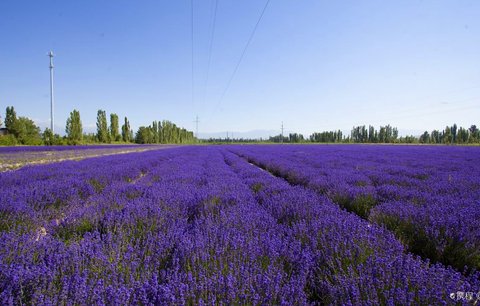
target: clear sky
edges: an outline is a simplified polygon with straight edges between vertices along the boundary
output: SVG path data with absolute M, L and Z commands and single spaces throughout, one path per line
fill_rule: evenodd
M 215 0 L 193 0 L 193 38 L 194 90 L 192 96 L 191 1 L 26 1 L 2 0 L 0 4 L 0 105 L 2 118 L 6 106 L 13 105 L 18 114 L 32 118 L 42 127 L 49 126 L 49 77 L 47 52 L 53 49 L 55 66 L 56 130 L 63 133 L 68 113 L 75 108 L 80 111 L 84 127 L 88 131 L 94 131 L 97 109 L 129 117 L 132 127 L 149 124 L 154 120 L 168 119 L 191 130 L 195 128 L 194 118 L 198 114 L 200 134 L 221 131 L 279 130 L 283 120 L 286 131 L 297 131 L 309 136 L 310 132 L 336 129 L 349 130 L 353 125 L 370 124 L 377 126 L 389 123 L 404 132 L 440 129 L 455 123 L 461 126 L 480 125 L 480 1 L 312 1 L 271 0 L 231 83 L 222 100 L 222 95 L 266 2 L 262 0 L 236 1 L 218 0 L 211 54 L 210 49 Z

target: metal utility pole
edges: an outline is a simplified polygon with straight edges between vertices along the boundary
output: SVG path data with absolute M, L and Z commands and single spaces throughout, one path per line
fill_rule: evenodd
M 197 114 L 196 119 L 194 122 L 196 123 L 196 137 L 198 141 L 198 127 L 199 119 Z
M 52 134 L 56 134 L 54 132 L 54 104 L 53 85 L 53 67 L 54 69 L 53 63 L 53 59 L 54 55 L 52 51 L 51 50 L 48 54 L 48 55 L 50 58 L 50 67 L 49 65 L 50 71 L 50 93 L 51 111 L 51 115 L 50 113 L 51 119 L 51 128 Z
M 282 120 L 281 127 L 281 143 L 283 143 L 283 137 L 284 129 L 283 122 Z

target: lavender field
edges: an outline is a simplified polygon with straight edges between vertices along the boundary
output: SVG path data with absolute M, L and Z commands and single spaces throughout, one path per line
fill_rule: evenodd
M 43 305 L 335 305 L 424 305 L 473 304 L 480 296 L 480 279 L 477 271 L 480 267 L 480 147 L 341 145 L 252 145 L 228 146 L 185 146 L 24 167 L 17 170 L 0 173 L 0 305 L 38 304 Z
M 85 158 L 134 152 L 139 152 L 154 149 L 165 148 L 172 147 L 168 145 L 106 145 L 87 145 L 82 146 L 30 146 L 8 147 L 0 147 L 0 172 L 17 169 L 27 165 L 43 164 L 67 160 L 80 160 Z

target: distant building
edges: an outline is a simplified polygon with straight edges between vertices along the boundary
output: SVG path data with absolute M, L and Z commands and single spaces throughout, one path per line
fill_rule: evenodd
M 8 134 L 8 130 L 5 128 L 0 128 L 0 136 L 3 136 Z

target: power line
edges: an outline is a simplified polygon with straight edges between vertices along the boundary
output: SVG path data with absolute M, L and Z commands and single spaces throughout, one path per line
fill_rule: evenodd
M 191 0 L 191 88 L 191 94 L 192 106 L 194 106 L 194 58 L 194 5 L 193 0 Z
M 204 91 L 203 100 L 204 102 L 206 98 L 206 93 L 208 85 L 209 77 L 209 73 L 210 69 L 212 52 L 214 37 L 216 24 L 216 20 L 218 4 L 218 0 L 215 0 L 214 5 L 215 3 L 213 15 L 213 20 L 210 38 L 209 49 L 209 53 L 207 67 L 206 78 Z
M 216 110 L 220 105 L 227 92 L 236 73 L 242 61 L 251 42 L 260 23 L 267 8 L 270 1 L 271 0 L 267 0 L 259 17 L 255 25 L 245 46 L 237 63 L 236 64 L 234 69 L 228 81 L 226 86 L 223 91 L 221 96 L 216 106 L 213 111 L 214 113 Z

